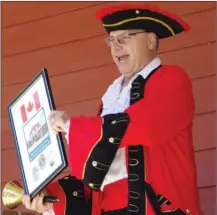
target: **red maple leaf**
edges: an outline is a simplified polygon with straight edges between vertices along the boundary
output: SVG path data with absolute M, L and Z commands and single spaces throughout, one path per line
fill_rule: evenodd
M 29 102 L 28 104 L 27 111 L 30 112 L 33 110 L 33 106 L 34 106 L 32 102 Z

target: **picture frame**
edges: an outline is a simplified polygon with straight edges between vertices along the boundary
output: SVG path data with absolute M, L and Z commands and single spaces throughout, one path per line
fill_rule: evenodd
M 13 100 L 8 106 L 8 113 L 10 124 L 12 131 L 17 155 L 21 172 L 24 189 L 25 193 L 31 196 L 32 198 L 40 192 L 50 182 L 62 172 L 68 165 L 66 153 L 62 137 L 60 133 L 57 135 L 52 132 L 48 122 L 48 116 L 50 111 L 55 109 L 55 105 L 49 80 L 47 69 L 43 68 L 30 82 Z

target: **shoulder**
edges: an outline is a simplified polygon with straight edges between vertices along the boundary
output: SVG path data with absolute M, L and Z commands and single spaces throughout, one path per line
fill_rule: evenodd
M 176 65 L 162 65 L 160 69 L 164 75 L 169 75 L 173 76 L 184 77 L 189 79 L 187 72 L 180 66 Z
M 151 81 L 149 81 L 153 83 L 156 82 L 156 84 L 160 85 L 169 84 L 171 85 L 176 84 L 187 83 L 191 83 L 190 77 L 189 76 L 185 70 L 181 67 L 177 65 L 162 65 L 153 75 L 153 77 Z

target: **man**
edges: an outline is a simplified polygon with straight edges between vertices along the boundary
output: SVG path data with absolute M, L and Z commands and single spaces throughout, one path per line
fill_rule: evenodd
M 100 10 L 97 14 L 109 36 L 106 41 L 110 48 L 113 59 L 122 75 L 112 83 L 102 98 L 99 114 L 94 117 L 68 117 L 64 111 L 53 111 L 49 117 L 49 121 L 54 132 L 66 132 L 69 150 L 69 161 L 72 171 L 72 176 L 68 176 L 55 183 L 51 183 L 46 190 L 48 194 L 57 196 L 61 201 L 53 204 L 42 202 L 44 194 L 39 194 L 31 203 L 28 196 L 24 196 L 23 201 L 26 208 L 40 212 L 51 210 L 57 215 L 126 215 L 130 214 L 141 215 L 182 215 L 186 214 L 199 215 L 200 213 L 192 139 L 192 125 L 194 114 L 194 103 L 191 82 L 182 68 L 172 65 L 161 65 L 161 61 L 157 56 L 158 40 L 175 35 L 188 30 L 188 26 L 181 20 L 173 15 L 151 8 L 141 6 L 122 5 L 114 7 L 110 7 Z

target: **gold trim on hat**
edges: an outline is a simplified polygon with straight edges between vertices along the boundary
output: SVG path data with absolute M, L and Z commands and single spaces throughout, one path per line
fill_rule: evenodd
M 137 17 L 135 18 L 131 18 L 124 20 L 121 21 L 113 24 L 103 24 L 104 27 L 114 27 L 119 26 L 128 22 L 139 20 L 150 20 L 161 24 L 167 28 L 172 34 L 173 35 L 175 35 L 174 31 L 172 29 L 169 25 L 162 21 L 158 19 L 150 17 Z

